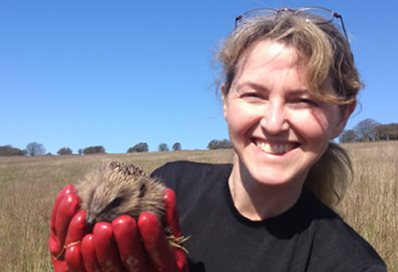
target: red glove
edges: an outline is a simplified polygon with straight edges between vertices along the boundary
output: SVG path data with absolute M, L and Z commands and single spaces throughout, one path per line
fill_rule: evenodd
M 76 191 L 73 185 L 67 185 L 58 193 L 51 213 L 50 226 L 49 249 L 51 254 L 51 258 L 55 271 L 68 271 L 68 267 L 71 268 L 81 265 L 82 261 L 80 257 L 80 244 L 78 243 L 84 236 L 87 231 L 85 224 L 86 212 L 80 209 L 80 199 L 76 196 Z M 65 249 L 64 245 L 68 245 Z
M 184 250 L 176 246 L 171 247 L 165 235 L 163 227 L 156 216 L 150 213 L 142 213 L 137 221 L 126 215 L 119 216 L 111 222 L 100 222 L 95 225 L 93 233 L 85 235 L 87 231 L 85 227 L 85 212 L 79 209 L 79 200 L 72 185 L 68 185 L 57 196 L 51 217 L 51 229 L 49 245 L 55 271 L 106 271 L 140 271 L 163 272 L 188 271 L 188 266 Z M 166 223 L 172 236 L 178 239 L 182 237 L 178 221 L 175 194 L 170 188 L 165 190 Z M 67 245 L 64 251 L 63 244 Z

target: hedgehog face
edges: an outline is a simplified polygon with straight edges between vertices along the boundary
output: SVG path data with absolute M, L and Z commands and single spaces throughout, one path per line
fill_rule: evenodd
M 136 197 L 132 197 L 136 194 L 134 186 L 125 186 L 121 187 L 120 180 L 118 179 L 103 179 L 99 184 L 99 185 L 93 193 L 91 200 L 88 204 L 87 211 L 87 222 L 90 224 L 101 221 L 105 221 L 110 222 L 119 215 L 126 214 L 134 215 L 134 211 L 138 209 L 138 200 Z
M 145 175 L 143 171 L 133 165 L 129 165 L 115 162 L 111 162 L 92 174 L 87 176 L 78 186 L 79 195 L 82 200 L 82 208 L 87 211 L 87 222 L 90 226 L 99 221 L 105 221 L 110 222 L 117 217 L 123 214 L 127 214 L 137 219 L 140 213 L 144 211 L 152 212 L 162 219 L 164 212 L 163 198 L 165 186 L 159 182 L 153 180 Z
M 117 196 L 110 201 L 104 201 L 103 199 L 96 197 L 94 197 L 88 207 L 87 212 L 87 217 L 86 219 L 88 224 L 91 225 L 97 222 L 104 221 L 110 222 L 116 217 L 120 214 L 118 212 L 120 204 L 124 201 L 124 198 L 120 196 Z

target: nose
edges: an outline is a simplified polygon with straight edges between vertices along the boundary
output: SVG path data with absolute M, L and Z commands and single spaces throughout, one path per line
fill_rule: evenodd
M 289 125 L 287 121 L 285 108 L 282 102 L 280 101 L 275 101 L 271 102 L 266 105 L 263 115 L 263 116 L 260 122 L 261 127 L 267 132 L 271 134 L 277 134 L 288 129 Z
M 86 219 L 86 223 L 88 227 L 92 228 L 94 225 L 96 221 L 95 217 L 93 215 L 89 214 L 87 214 Z

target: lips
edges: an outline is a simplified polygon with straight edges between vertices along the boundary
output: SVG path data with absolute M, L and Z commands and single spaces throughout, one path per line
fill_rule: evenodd
M 299 143 L 277 143 L 265 142 L 255 138 L 254 142 L 256 146 L 260 148 L 263 152 L 270 154 L 279 155 L 284 154 L 292 150 L 297 147 L 298 147 Z

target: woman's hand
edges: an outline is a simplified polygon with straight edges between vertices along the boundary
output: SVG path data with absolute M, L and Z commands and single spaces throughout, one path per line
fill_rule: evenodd
M 137 221 L 130 216 L 124 215 L 114 219 L 112 223 L 106 222 L 100 222 L 95 225 L 92 233 L 87 233 L 85 218 L 86 214 L 83 210 L 79 210 L 80 201 L 72 185 L 68 185 L 57 196 L 51 217 L 51 229 L 49 245 L 55 271 L 110 271 L 149 271 L 153 272 L 168 271 L 188 271 L 188 266 L 184 250 L 180 247 L 170 246 L 168 239 L 182 237 L 179 225 L 174 191 L 166 188 L 164 201 L 166 210 L 165 220 L 170 234 L 169 238 L 165 236 L 164 228 L 158 218 L 153 213 L 142 213 Z
M 94 227 L 93 233 L 89 234 L 84 237 L 81 245 L 82 257 L 86 271 L 96 271 L 97 267 L 104 271 L 120 271 L 165 272 L 188 271 L 188 266 L 184 250 L 180 247 L 171 247 L 169 241 L 164 232 L 164 228 L 156 215 L 144 212 L 139 217 L 137 221 L 130 216 L 124 215 L 117 217 L 112 223 L 106 222 L 99 222 Z M 178 221 L 178 217 L 176 212 L 175 197 L 174 191 L 166 189 L 164 198 L 166 210 L 166 223 L 172 236 L 177 237 L 182 237 Z
M 68 271 L 68 267 L 79 266 L 81 262 L 80 253 L 80 244 L 76 241 L 80 241 L 84 236 L 86 232 L 86 226 L 85 221 L 86 213 L 82 210 L 80 210 L 80 200 L 76 194 L 76 191 L 73 185 L 67 185 L 58 193 L 51 213 L 50 226 L 49 249 L 51 254 L 51 258 L 55 271 Z

